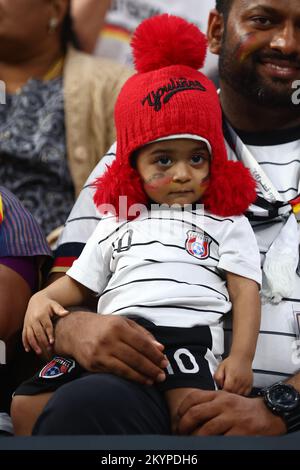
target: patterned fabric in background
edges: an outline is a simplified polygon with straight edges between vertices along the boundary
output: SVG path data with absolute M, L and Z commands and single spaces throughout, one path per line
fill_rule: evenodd
M 0 104 L 0 182 L 15 195 L 34 216 L 46 235 L 58 226 L 63 225 L 74 203 L 74 190 L 66 159 L 66 150 L 64 116 L 64 102 L 62 78 L 58 78 L 48 81 L 43 81 L 31 79 L 18 93 L 6 95 L 6 104 Z
M 52 256 L 51 251 L 41 230 L 31 214 L 25 209 L 17 198 L 4 187 L 0 185 L 0 194 L 3 206 L 3 221 L 0 226 L 0 258 L 5 257 L 17 257 Z

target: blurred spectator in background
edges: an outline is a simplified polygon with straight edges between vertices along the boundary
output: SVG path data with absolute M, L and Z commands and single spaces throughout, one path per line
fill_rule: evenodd
M 27 367 L 28 360 L 24 362 L 21 367 L 22 371 L 18 369 L 18 345 L 21 345 L 18 334 L 22 328 L 25 313 L 28 301 L 32 294 L 38 290 L 39 284 L 41 269 L 47 258 L 50 259 L 51 251 L 41 230 L 33 217 L 22 205 L 15 196 L 0 185 L 0 323 L 0 381 L 1 385 L 0 394 L 0 432 L 10 432 L 10 422 L 6 412 L 9 408 L 11 394 L 17 383 L 26 377 L 23 373 Z
M 180 16 L 194 23 L 204 32 L 206 33 L 209 11 L 215 7 L 215 0 L 174 0 L 170 1 L 162 0 L 72 0 L 72 11 L 75 21 L 76 27 L 76 31 L 81 41 L 83 49 L 96 55 L 106 57 L 114 60 L 120 63 L 132 66 L 132 59 L 130 47 L 130 41 L 132 33 L 141 21 L 152 16 L 163 13 L 168 13 L 173 15 Z M 209 52 L 207 58 L 203 71 L 216 81 L 217 73 L 217 58 Z M 104 11 L 108 9 L 106 17 Z
M 56 235 L 53 230 L 64 223 L 77 195 L 90 172 L 115 138 L 113 118 L 114 102 L 122 84 L 130 74 L 124 67 L 106 60 L 93 58 L 76 50 L 78 42 L 73 32 L 70 11 L 70 0 L 0 0 L 0 78 L 6 85 L 6 104 L 0 104 L 0 182 L 23 202 L 24 206 L 32 213 L 52 242 Z
M 104 25 L 107 12 L 112 3 L 111 0 L 71 0 L 71 12 L 74 24 L 74 28 L 80 42 L 82 50 L 88 53 L 92 53 L 94 49 L 100 33 Z

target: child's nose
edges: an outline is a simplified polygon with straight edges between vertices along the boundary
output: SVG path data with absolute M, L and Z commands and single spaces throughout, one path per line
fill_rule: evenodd
M 184 182 L 189 181 L 191 177 L 190 174 L 190 170 L 188 165 L 182 162 L 175 165 L 175 166 L 173 169 L 173 181 L 178 182 Z

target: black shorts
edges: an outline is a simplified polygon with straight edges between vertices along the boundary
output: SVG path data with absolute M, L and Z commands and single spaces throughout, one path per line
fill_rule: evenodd
M 207 390 L 213 390 L 217 388 L 213 378 L 213 374 L 220 362 L 220 358 L 216 358 L 212 352 L 212 339 L 211 328 L 207 326 L 198 326 L 190 328 L 184 328 L 157 326 L 146 320 L 142 319 L 138 319 L 138 323 L 152 333 L 155 338 L 165 346 L 164 352 L 168 359 L 170 364 L 166 370 L 166 380 L 162 383 L 156 384 L 160 391 L 164 391 L 175 388 L 187 387 L 196 388 Z M 17 388 L 14 395 L 32 395 L 54 391 L 61 386 L 82 376 L 92 374 L 80 366 L 74 359 L 56 356 L 48 363 L 36 374 Z

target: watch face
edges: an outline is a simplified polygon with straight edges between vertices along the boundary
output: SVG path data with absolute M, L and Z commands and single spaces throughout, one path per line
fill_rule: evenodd
M 268 399 L 271 404 L 279 411 L 289 411 L 295 409 L 299 404 L 299 395 L 297 391 L 292 387 L 287 384 L 277 384 L 269 389 L 268 395 Z

